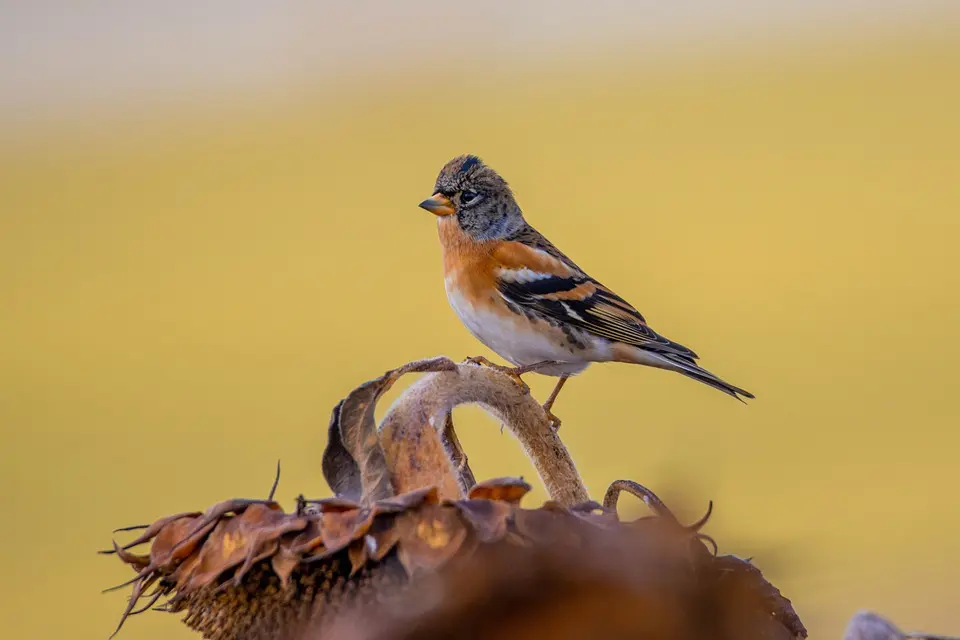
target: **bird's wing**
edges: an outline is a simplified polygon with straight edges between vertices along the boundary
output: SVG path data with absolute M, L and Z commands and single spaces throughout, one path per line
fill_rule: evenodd
M 631 305 L 611 290 L 589 276 L 533 228 L 528 226 L 497 248 L 493 254 L 499 265 L 496 274 L 498 288 L 506 303 L 518 312 L 537 316 L 551 322 L 573 327 L 592 335 L 659 353 L 672 355 L 691 362 L 698 357 L 693 351 L 660 335 L 648 326 L 643 316 Z

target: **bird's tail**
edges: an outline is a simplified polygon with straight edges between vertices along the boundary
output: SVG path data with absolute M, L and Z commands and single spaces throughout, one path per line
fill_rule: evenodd
M 656 352 L 644 349 L 637 349 L 643 353 L 638 358 L 639 363 L 670 370 L 675 371 L 721 391 L 743 402 L 743 398 L 753 399 L 756 397 L 751 393 L 725 381 L 709 371 L 699 366 L 693 359 L 680 354 Z

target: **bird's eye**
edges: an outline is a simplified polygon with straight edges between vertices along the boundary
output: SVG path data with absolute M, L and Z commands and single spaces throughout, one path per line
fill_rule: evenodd
M 480 196 L 480 194 L 473 190 L 464 190 L 461 195 L 460 200 L 461 204 L 468 205 L 477 200 Z

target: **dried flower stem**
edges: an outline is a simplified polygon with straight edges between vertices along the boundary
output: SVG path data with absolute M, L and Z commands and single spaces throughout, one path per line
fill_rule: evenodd
M 577 470 L 566 448 L 549 422 L 549 417 L 538 402 L 510 376 L 494 368 L 464 362 L 451 370 L 428 374 L 409 388 L 392 406 L 380 426 L 382 436 L 391 441 L 391 435 L 402 429 L 404 440 L 418 442 L 437 437 L 425 431 L 447 435 L 445 445 L 449 464 L 444 474 L 454 476 L 459 486 L 472 481 L 472 473 L 462 463 L 465 459 L 449 420 L 452 409 L 461 404 L 477 403 L 496 418 L 515 436 L 534 465 L 551 499 L 568 506 L 587 501 L 589 497 Z
M 472 487 L 476 484 L 476 479 L 469 465 L 467 456 L 457 436 L 452 419 L 452 414 L 448 414 L 443 431 L 440 435 L 441 442 L 448 456 L 455 466 L 458 482 L 463 495 L 467 495 Z

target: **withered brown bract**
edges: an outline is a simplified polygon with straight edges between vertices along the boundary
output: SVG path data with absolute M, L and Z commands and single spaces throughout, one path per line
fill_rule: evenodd
M 328 443 L 323 457 L 322 466 L 325 478 L 337 496 L 358 500 L 378 500 L 394 495 L 385 454 L 378 436 L 374 413 L 378 399 L 404 374 L 456 370 L 456 364 L 445 357 L 414 362 L 387 372 L 382 376 L 363 384 L 352 392 L 334 408 L 328 432 Z

